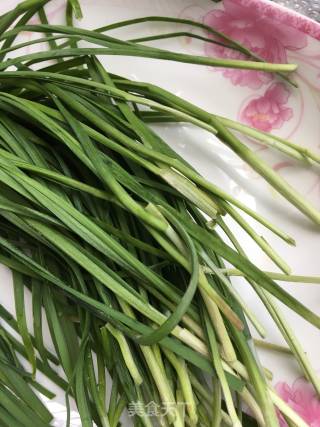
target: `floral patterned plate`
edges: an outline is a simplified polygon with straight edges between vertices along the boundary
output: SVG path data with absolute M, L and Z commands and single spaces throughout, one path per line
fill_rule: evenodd
M 266 0 L 224 0 L 217 5 L 208 0 L 134 0 L 81 0 L 85 18 L 77 25 L 88 28 L 95 28 L 117 20 L 149 15 L 177 16 L 201 21 L 213 26 L 240 41 L 267 60 L 273 62 L 294 62 L 300 65 L 294 77 L 300 88 L 294 89 L 270 74 L 253 71 L 214 69 L 199 66 L 139 58 L 103 57 L 104 64 L 113 72 L 160 85 L 213 112 L 241 121 L 264 131 L 271 132 L 319 152 L 320 148 L 320 25 L 313 21 Z M 170 125 L 156 128 L 169 143 L 204 175 L 224 188 L 242 201 L 266 216 L 293 236 L 297 242 L 297 248 L 289 247 L 254 224 L 256 231 L 262 233 L 290 264 L 294 273 L 301 274 L 320 275 L 320 232 L 278 195 L 273 192 L 268 185 L 229 150 L 208 133 L 185 126 Z M 273 372 L 275 384 L 279 393 L 305 420 L 310 426 L 320 427 L 320 405 L 310 385 L 303 379 L 297 365 L 290 357 L 266 351 L 260 351 L 261 362 Z M 319 170 L 309 168 L 252 141 L 246 141 L 257 153 L 320 209 L 320 185 Z M 320 332 L 283 307 L 287 319 L 291 324 L 316 369 L 320 372 Z M 241 57 L 237 53 L 191 38 L 158 42 L 154 45 L 178 51 L 220 57 Z M 268 332 L 268 340 L 274 343 L 284 343 L 261 304 L 240 278 L 233 282 L 257 314 Z M 291 284 L 284 285 L 279 283 L 317 313 L 320 308 L 320 289 L 317 285 Z M 114 35 L 129 38 L 172 31 L 172 26 L 162 23 L 129 27 L 125 30 L 113 31 Z M 237 233 L 254 262 L 262 268 L 275 271 L 275 267 L 241 230 L 235 227 Z M 10 285 L 11 277 L 6 267 L 0 266 L 1 281 L 6 290 L 0 297 L 2 303 L 13 312 L 13 297 Z M 57 390 L 57 398 L 47 404 L 56 417 L 56 426 L 64 426 L 66 413 L 63 395 Z M 48 14 L 51 22 L 63 23 L 65 0 L 53 0 L 48 5 Z M 18 0 L 7 0 L 0 4 L 0 13 L 8 10 L 17 4 Z M 79 419 L 74 411 L 72 426 L 81 426 Z M 31 39 L 35 35 L 25 32 L 23 39 Z M 39 377 L 45 384 L 47 379 Z

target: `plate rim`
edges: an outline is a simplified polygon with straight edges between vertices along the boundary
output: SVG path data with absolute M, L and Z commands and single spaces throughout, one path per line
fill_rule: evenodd
M 320 23 L 306 16 L 284 6 L 269 0 L 231 0 L 232 2 L 244 7 L 251 7 L 256 9 L 266 17 L 269 17 L 283 23 L 300 31 L 315 39 L 320 41 Z

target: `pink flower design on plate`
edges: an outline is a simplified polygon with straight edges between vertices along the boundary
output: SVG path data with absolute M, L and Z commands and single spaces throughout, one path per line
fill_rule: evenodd
M 204 23 L 224 33 L 248 47 L 254 52 L 269 62 L 279 63 L 283 63 L 287 62 L 287 50 L 296 50 L 301 49 L 307 45 L 307 39 L 305 35 L 294 28 L 287 26 L 267 17 L 259 12 L 257 8 L 240 5 L 231 0 L 223 0 L 224 10 L 213 10 L 207 13 L 204 17 Z M 263 84 L 267 83 L 273 78 L 271 74 L 258 71 L 239 70 L 225 69 L 223 72 L 224 76 L 230 79 L 234 85 L 246 86 L 255 89 L 260 88 Z M 205 48 L 207 55 L 216 57 L 232 59 L 242 59 L 244 56 L 236 51 L 209 43 L 206 43 Z
M 268 132 L 274 129 L 278 129 L 282 126 L 284 122 L 289 120 L 293 115 L 292 109 L 285 106 L 288 100 L 290 93 L 284 85 L 280 83 L 273 83 L 267 90 L 263 96 L 254 99 L 249 102 L 242 111 L 240 117 L 243 122 L 260 130 Z
M 276 389 L 279 395 L 291 408 L 295 410 L 310 427 L 320 427 L 320 401 L 311 385 L 304 379 L 299 378 L 290 387 L 286 382 L 281 382 L 276 385 Z M 287 427 L 287 423 L 280 413 L 279 418 L 281 427 Z

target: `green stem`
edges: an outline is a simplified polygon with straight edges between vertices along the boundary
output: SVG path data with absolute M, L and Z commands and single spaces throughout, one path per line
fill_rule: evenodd
M 143 379 L 134 360 L 133 356 L 128 343 L 124 335 L 115 328 L 110 324 L 107 324 L 106 327 L 118 342 L 122 356 L 123 356 L 125 363 L 135 383 L 138 385 L 142 384 Z
M 250 321 L 253 326 L 261 337 L 265 337 L 266 333 L 265 329 L 260 323 L 255 314 L 249 308 L 245 303 L 240 295 L 236 291 L 229 280 L 227 280 L 225 275 L 221 271 L 211 260 L 203 250 L 202 255 L 204 260 L 208 265 L 211 270 L 220 280 L 232 295 L 239 304 L 243 311 L 246 315 Z
M 282 413 L 292 421 L 296 427 L 308 427 L 308 424 L 287 404 L 271 389 L 269 391 L 271 398 L 274 403 Z
M 169 351 L 164 349 L 164 353 L 176 371 L 178 376 L 182 392 L 183 392 L 184 400 L 186 404 L 187 411 L 193 426 L 197 425 L 198 419 L 196 404 L 189 376 L 187 366 L 184 360 L 176 357 L 173 353 Z
M 290 275 L 291 269 L 287 264 L 273 249 L 266 241 L 263 237 L 258 235 L 255 231 L 231 205 L 224 202 L 222 202 L 222 205 L 230 216 L 241 226 L 256 243 L 283 272 Z
M 285 320 L 280 310 L 273 297 L 265 291 L 261 290 L 258 286 L 255 286 L 255 290 L 259 296 L 266 307 L 277 326 L 282 333 L 283 336 L 291 350 L 301 367 L 306 377 L 313 385 L 319 396 L 320 396 L 320 381 L 300 343 L 297 339 L 293 331 Z
M 255 346 L 265 349 L 278 352 L 287 354 L 291 355 L 293 354 L 290 348 L 284 346 L 271 343 L 264 341 L 265 340 L 254 339 L 254 342 Z
M 320 156 L 312 152 L 304 147 L 298 145 L 272 134 L 258 130 L 240 123 L 221 116 L 215 116 L 228 128 L 233 129 L 240 132 L 240 133 L 255 139 L 256 140 L 261 142 L 266 145 L 276 149 L 298 160 L 306 162 L 310 159 L 315 162 L 320 163 Z
M 218 377 L 214 376 L 212 380 L 213 384 L 212 401 L 212 418 L 211 422 L 210 427 L 220 427 L 222 419 L 222 415 L 221 400 L 222 396 L 221 389 L 221 385 L 219 381 Z
M 280 273 L 265 271 L 263 272 L 267 275 L 271 278 L 271 279 L 280 281 L 296 283 L 320 284 L 320 277 L 316 276 L 289 275 Z M 229 276 L 244 276 L 243 272 L 237 269 L 221 269 L 221 272 Z M 205 272 L 208 273 L 207 269 Z
M 0 70 L 5 70 L 12 66 L 27 62 L 32 64 L 54 59 L 75 57 L 89 55 L 102 55 L 138 57 L 159 59 L 179 62 L 193 64 L 236 69 L 257 70 L 271 73 L 276 72 L 291 72 L 297 70 L 297 65 L 293 64 L 283 64 L 265 63 L 245 60 L 217 59 L 209 57 L 192 55 L 172 52 L 158 49 L 143 49 L 133 46 L 118 45 L 117 47 L 101 48 L 77 48 L 57 49 L 46 52 L 40 52 L 23 55 L 17 58 L 9 59 L 0 64 Z M 32 31 L 36 29 L 32 26 L 24 26 L 21 30 Z
M 221 386 L 224 396 L 228 413 L 232 421 L 232 427 L 241 427 L 241 423 L 238 418 L 237 413 L 235 409 L 232 396 L 226 379 L 224 370 L 222 366 L 220 356 L 218 350 L 218 344 L 212 327 L 207 313 L 205 313 L 205 324 L 206 326 L 212 359 L 217 375 L 220 381 Z
M 170 38 L 183 37 L 193 38 L 196 39 L 227 48 L 231 47 L 226 44 L 218 41 L 211 38 L 205 37 L 191 32 L 183 31 L 185 32 L 179 32 L 166 33 L 155 35 L 142 37 L 133 39 L 129 39 L 128 41 L 134 43 L 139 43 L 152 41 L 166 39 Z
M 218 135 L 222 141 L 234 151 L 243 160 L 247 163 L 272 186 L 299 210 L 312 220 L 315 224 L 320 225 L 320 213 L 278 174 L 247 147 L 242 143 L 223 125 L 221 121 L 213 117 L 212 118 L 213 124 L 218 131 Z

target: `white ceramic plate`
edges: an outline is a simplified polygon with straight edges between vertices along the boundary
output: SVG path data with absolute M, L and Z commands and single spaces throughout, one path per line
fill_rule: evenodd
M 81 0 L 84 17 L 78 25 L 85 28 L 95 28 L 115 21 L 149 15 L 179 16 L 202 21 L 218 28 L 243 42 L 266 59 L 275 62 L 295 62 L 300 65 L 295 77 L 299 85 L 299 90 L 293 90 L 271 75 L 249 71 L 214 70 L 207 67 L 139 58 L 105 57 L 103 61 L 110 71 L 135 79 L 155 83 L 183 97 L 208 110 L 249 124 L 292 140 L 319 153 L 320 149 L 320 52 L 320 25 L 291 11 L 264 0 L 226 0 L 217 5 L 207 0 L 134 0 Z M 157 129 L 170 145 L 191 163 L 205 176 L 271 220 L 293 236 L 297 242 L 297 248 L 289 247 L 254 223 L 254 225 L 283 256 L 291 266 L 294 273 L 306 275 L 320 275 L 320 246 L 319 229 L 315 227 L 278 195 L 260 178 L 228 149 L 208 133 L 185 126 L 158 126 Z M 274 372 L 274 381 L 283 397 L 299 411 L 309 424 L 315 427 L 320 425 L 320 404 L 307 384 L 299 378 L 301 374 L 295 362 L 289 357 L 264 351 L 260 353 L 263 364 Z M 259 145 L 248 142 L 267 162 L 320 210 L 320 183 L 319 170 L 307 168 L 278 153 Z M 320 332 L 284 308 L 285 314 L 315 367 L 320 371 Z M 241 279 L 234 281 L 235 285 L 256 313 L 268 332 L 268 340 L 275 343 L 284 343 L 264 309 Z M 158 42 L 154 45 L 177 51 L 226 57 L 226 50 L 218 50 L 203 42 L 185 39 Z M 285 288 L 318 314 L 320 306 L 320 285 L 286 284 Z M 124 38 L 132 38 L 143 35 L 174 31 L 171 25 L 151 23 L 112 32 Z M 263 269 L 277 271 L 268 259 L 244 233 L 236 227 L 237 232 L 253 261 Z M 9 310 L 14 311 L 10 273 L 7 268 L 0 266 L 2 289 L 0 300 Z M 57 392 L 57 398 L 47 404 L 56 417 L 56 426 L 64 426 L 65 416 L 64 395 L 40 376 L 41 380 Z M 47 7 L 50 22 L 63 23 L 64 0 L 53 0 Z M 7 0 L 0 4 L 1 13 L 15 6 L 19 1 Z M 72 427 L 82 425 L 74 411 L 72 422 Z M 23 39 L 30 39 L 35 36 L 25 32 Z

